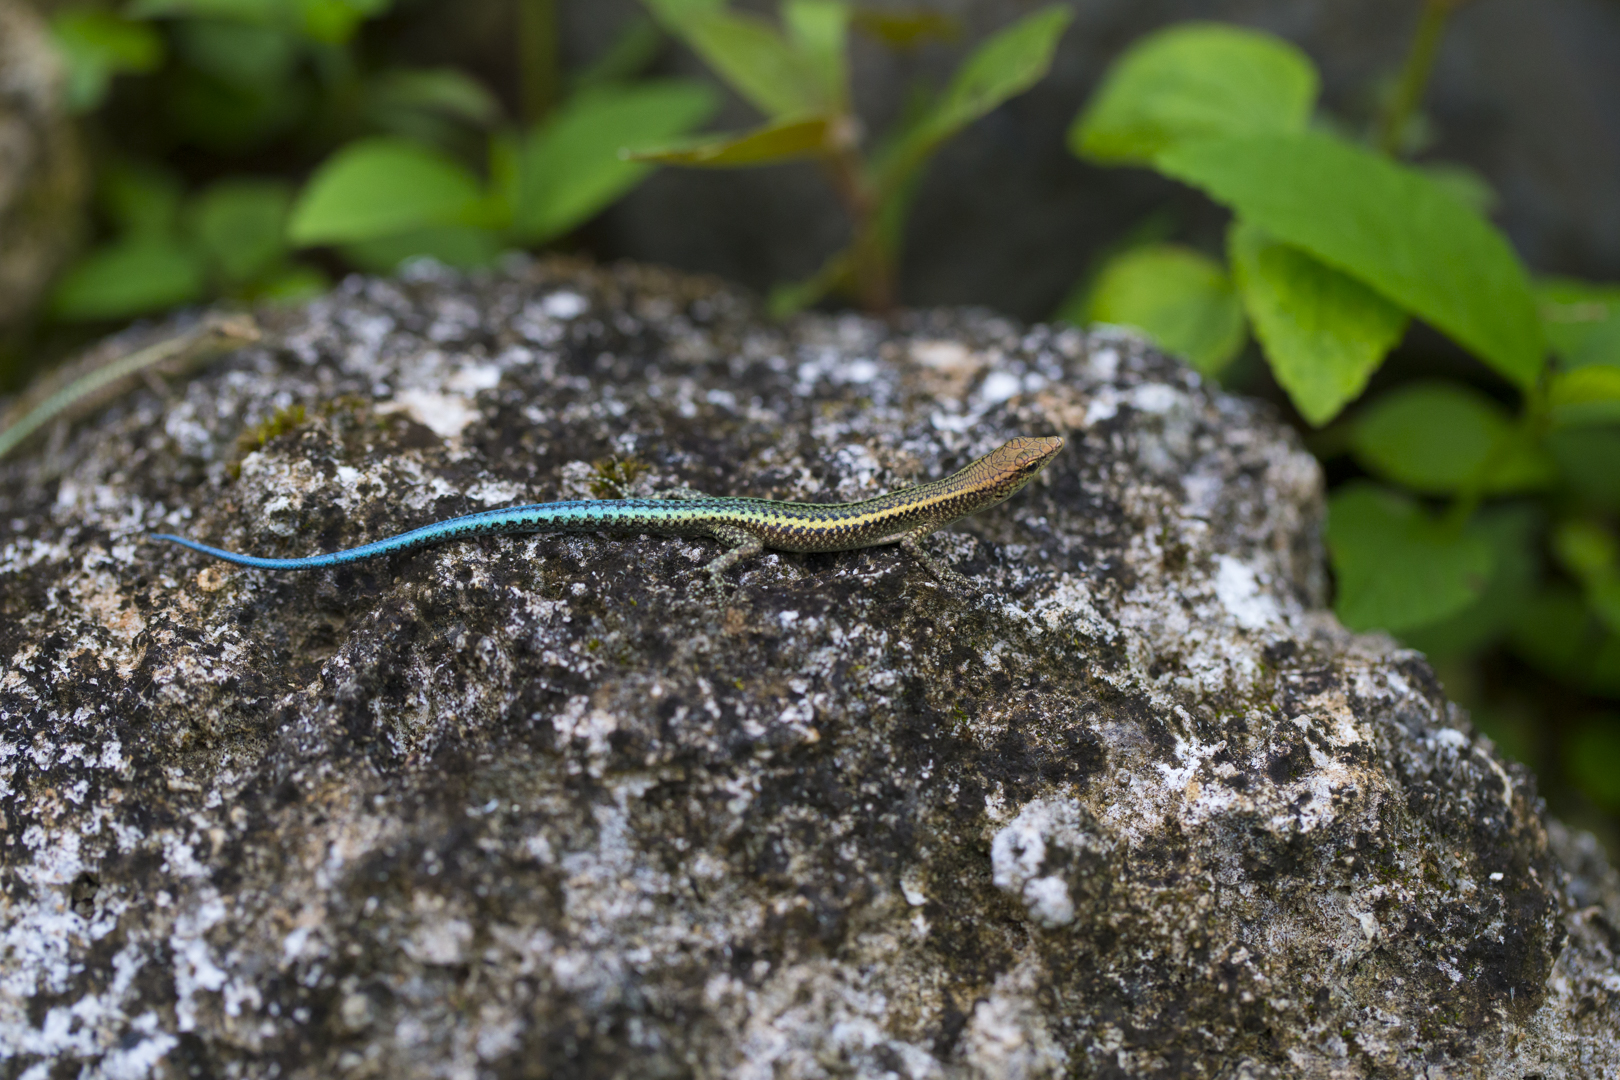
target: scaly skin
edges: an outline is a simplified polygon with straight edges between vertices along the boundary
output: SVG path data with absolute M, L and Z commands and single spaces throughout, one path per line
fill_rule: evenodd
M 238 565 L 271 570 L 319 569 L 463 538 L 516 533 L 620 533 L 715 538 L 729 549 L 706 568 L 717 588 L 726 569 L 766 548 L 797 552 L 838 551 L 898 542 L 940 578 L 959 579 L 959 575 L 940 567 L 916 545 L 921 538 L 947 524 L 1001 503 L 1026 485 L 1065 445 L 1062 437 L 1016 438 L 948 477 L 854 503 L 818 504 L 731 497 L 562 501 L 493 510 L 451 519 L 347 550 L 299 558 L 265 558 L 231 552 L 174 535 L 154 534 L 153 539 L 169 541 Z
M 261 333 L 253 319 L 247 315 L 212 316 L 181 334 L 82 372 L 77 366 L 51 377 L 13 412 L 0 432 L 0 459 L 50 423 L 79 419 L 129 392 L 140 380 L 185 375 L 216 357 L 259 340 Z

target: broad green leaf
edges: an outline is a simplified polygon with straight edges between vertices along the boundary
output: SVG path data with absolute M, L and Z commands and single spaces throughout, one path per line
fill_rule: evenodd
M 1078 322 L 1097 322 L 1133 327 L 1145 333 L 1164 350 L 1186 357 L 1193 367 L 1209 375 L 1219 371 L 1237 355 L 1246 339 L 1242 308 L 1230 281 L 1219 264 L 1198 252 L 1174 245 L 1162 244 L 1133 249 L 1115 258 L 1103 268 L 1082 310 L 1060 315 Z
M 1564 766 L 1567 773 L 1584 793 L 1598 805 L 1611 811 L 1620 810 L 1620 714 L 1608 713 L 1589 719 L 1576 728 L 1563 743 Z
M 177 226 L 184 190 L 180 177 L 166 169 L 148 162 L 115 160 L 103 167 L 99 180 L 98 201 L 103 211 L 124 239 L 143 238 L 172 238 Z
M 928 40 L 955 41 L 963 37 L 963 28 L 959 20 L 940 13 L 921 9 L 894 11 L 883 11 L 862 7 L 852 13 L 852 24 L 859 30 L 897 52 L 909 52 Z
M 1548 401 L 1555 424 L 1564 427 L 1620 422 L 1620 366 L 1592 365 L 1555 373 L 1548 388 Z
M 475 213 L 482 198 L 477 179 L 461 165 L 442 153 L 399 138 L 373 138 L 349 144 L 321 165 L 300 194 L 289 227 L 289 237 L 297 246 L 377 240 L 416 230 L 462 223 Z
M 198 196 L 190 210 L 192 228 L 202 248 L 227 282 L 245 285 L 281 262 L 286 252 L 286 224 L 293 196 L 287 184 L 276 180 L 239 178 L 220 181 Z
M 876 167 L 886 194 L 909 183 L 912 175 L 938 146 L 971 123 L 1036 84 L 1048 72 L 1058 42 L 1073 16 L 1066 5 L 1056 4 L 1038 10 L 988 38 L 957 71 L 936 106 L 899 141 Z
M 1104 163 L 1147 163 L 1164 150 L 1186 140 L 1216 136 L 1302 132 L 1314 106 L 1319 83 L 1312 62 L 1296 47 L 1272 35 L 1221 24 L 1182 23 L 1144 38 L 1123 55 L 1107 73 L 1103 84 L 1069 130 L 1069 146 L 1079 156 Z
M 771 164 L 819 156 L 829 150 L 829 130 L 832 126 L 824 116 L 807 119 L 776 122 L 739 135 L 698 136 L 669 147 L 645 149 L 624 154 L 627 160 L 673 165 L 713 167 L 736 167 Z
M 1571 279 L 1549 278 L 1538 281 L 1536 291 L 1544 332 L 1551 348 L 1565 365 L 1572 368 L 1598 364 L 1620 365 L 1620 286 L 1590 283 Z
M 1240 220 L 1235 223 L 1227 236 L 1234 280 L 1274 375 L 1306 420 L 1317 427 L 1328 422 L 1363 391 L 1368 379 L 1406 330 L 1407 314 L 1365 285 L 1298 249 L 1269 239 L 1261 230 Z
M 165 238 L 135 239 L 94 250 L 67 270 L 55 287 L 50 308 L 57 317 L 66 320 L 122 319 L 163 310 L 200 299 L 204 293 L 205 270 L 202 258 L 188 248 Z
M 771 119 L 779 119 L 826 111 L 832 104 L 822 92 L 822 82 L 814 63 L 786 40 L 772 25 L 754 16 L 730 13 L 718 4 L 673 4 L 663 1 L 649 4 L 657 16 L 733 89 Z
M 540 243 L 565 233 L 583 223 L 631 189 L 651 171 L 653 165 L 624 159 L 621 150 L 667 140 L 703 122 L 716 109 L 715 93 L 701 84 L 684 80 L 648 81 L 626 86 L 607 86 L 575 95 L 523 141 L 518 164 L 518 187 L 513 225 L 516 235 L 525 243 Z
M 1535 545 L 1539 516 L 1535 506 L 1495 506 L 1482 511 L 1475 527 L 1489 542 L 1493 552 L 1494 570 L 1482 593 L 1474 602 L 1446 618 L 1404 631 L 1400 636 L 1405 643 L 1439 659 L 1477 653 L 1508 633 L 1535 591 L 1540 565 Z
M 848 29 L 851 15 L 850 6 L 842 0 L 783 0 L 782 18 L 792 44 L 819 80 L 821 97 L 828 111 L 841 112 L 847 109 L 849 78 L 847 63 Z
M 341 250 L 346 260 L 361 269 L 377 273 L 391 273 L 409 259 L 426 257 L 460 269 L 472 269 L 489 266 L 503 251 L 501 236 L 494 231 L 474 226 L 450 225 L 422 229 L 343 245 Z
M 75 9 L 56 13 L 51 22 L 52 39 L 66 67 L 68 107 L 75 112 L 91 111 L 104 100 L 111 78 L 120 72 L 150 72 L 161 65 L 164 55 L 163 38 L 149 25 L 124 19 L 110 12 L 93 9 Z
M 1620 508 L 1620 425 L 1561 428 L 1550 432 L 1546 440 L 1549 451 L 1555 460 L 1563 480 L 1581 498 L 1603 506 Z
M 1353 630 L 1384 629 L 1395 633 L 1432 624 L 1462 610 L 1481 596 L 1494 571 L 1494 553 L 1490 538 L 1476 527 L 1455 531 L 1430 518 L 1418 505 L 1396 492 L 1356 481 L 1339 489 L 1330 499 L 1327 538 L 1338 588 L 1335 609 L 1343 623 Z
M 1487 492 L 1524 490 L 1544 485 L 1553 478 L 1553 464 L 1546 454 L 1529 444 L 1503 408 L 1482 393 L 1457 382 L 1413 382 L 1383 396 L 1357 416 L 1352 427 L 1352 447 L 1357 461 L 1371 472 L 1417 491 L 1436 494 L 1452 493 L 1479 482 Z
M 1200 188 L 1278 240 L 1300 248 L 1366 284 L 1457 340 L 1522 388 L 1534 383 L 1543 366 L 1544 346 L 1535 304 L 1524 270 L 1506 240 L 1486 221 L 1420 174 L 1369 151 L 1317 132 L 1293 135 L 1231 137 L 1178 144 L 1158 156 L 1158 169 Z

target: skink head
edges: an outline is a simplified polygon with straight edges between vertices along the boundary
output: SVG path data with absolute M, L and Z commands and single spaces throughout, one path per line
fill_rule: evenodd
M 1024 437 L 1012 439 L 981 460 L 999 476 L 1015 485 L 1014 490 L 1024 485 L 1050 463 L 1066 443 L 1062 437 Z

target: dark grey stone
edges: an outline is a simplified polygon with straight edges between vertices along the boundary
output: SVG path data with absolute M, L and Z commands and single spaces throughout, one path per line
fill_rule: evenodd
M 1425 660 L 1381 637 L 1349 635 L 1323 610 L 1320 471 L 1261 406 L 1221 394 L 1139 341 L 950 311 L 764 323 L 741 293 L 648 269 L 542 263 L 465 281 L 423 266 L 402 282 L 355 279 L 308 307 L 267 316 L 267 342 L 218 364 L 168 401 L 143 390 L 48 451 L 0 464 L 0 1066 L 7 1076 L 1461 1077 L 1611 1077 L 1620 1066 L 1620 885 L 1594 844 L 1545 819 L 1530 776 L 1501 757 L 1444 696 Z M 1071 444 L 1018 498 L 929 542 L 970 584 L 942 586 L 895 547 L 813 556 L 770 554 L 740 568 L 724 601 L 705 588 L 706 540 L 520 537 L 456 544 L 329 572 L 275 577 L 142 540 L 159 527 L 269 555 L 344 547 L 474 508 L 586 494 L 609 471 L 640 494 L 679 487 L 796 499 L 853 499 L 948 471 L 1014 434 L 1057 432 Z M 293 405 L 264 446 L 243 431 Z

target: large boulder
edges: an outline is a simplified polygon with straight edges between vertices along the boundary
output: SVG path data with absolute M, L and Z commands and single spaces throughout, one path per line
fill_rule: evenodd
M 551 261 L 466 280 L 422 266 L 403 281 L 355 279 L 308 307 L 270 317 L 267 338 L 164 398 L 144 389 L 51 449 L 0 464 L 0 1053 L 7 1076 L 143 1076 L 1594 1077 L 1620 1070 L 1620 885 L 1594 845 L 1544 818 L 1530 775 L 1502 758 L 1445 697 L 1424 659 L 1382 637 L 1349 635 L 1323 609 L 1320 472 L 1262 407 L 1220 393 L 1138 340 L 954 312 L 762 322 L 748 299 L 715 284 L 632 266 L 607 271 Z M 926 543 L 969 583 L 940 582 L 898 548 L 755 558 L 716 597 L 703 571 L 717 544 L 655 537 L 518 537 L 456 543 L 330 571 L 280 575 L 238 568 L 142 537 L 169 530 L 267 555 L 353 546 L 450 515 L 516 502 L 681 488 L 801 500 L 851 500 L 946 472 L 1013 435 L 1054 433 L 1070 446 L 1017 498 Z

